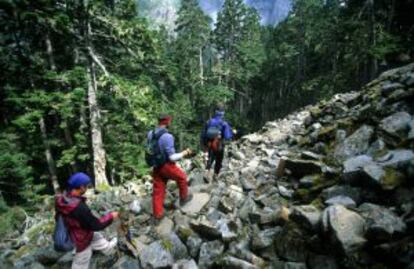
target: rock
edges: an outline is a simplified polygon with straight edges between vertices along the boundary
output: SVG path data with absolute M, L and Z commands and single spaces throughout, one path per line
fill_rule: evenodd
M 299 187 L 304 188 L 310 188 L 314 186 L 318 183 L 319 183 L 320 179 L 321 179 L 321 175 L 317 174 L 318 175 L 309 175 L 305 176 L 299 180 Z
M 261 225 L 268 225 L 273 224 L 280 225 L 285 223 L 288 219 L 289 211 L 286 207 L 280 206 L 278 206 L 277 209 L 267 212 L 253 212 L 249 213 L 249 218 L 252 223 L 257 223 Z
M 249 244 L 247 240 L 241 239 L 242 240 L 238 242 L 234 242 L 230 243 L 228 252 L 227 253 L 242 260 L 249 262 L 260 268 L 263 268 L 265 263 L 263 259 L 262 258 L 257 256 L 252 252 L 249 249 Z
M 317 255 L 310 255 L 308 262 L 309 269 L 322 269 L 320 268 L 327 269 L 337 269 L 339 268 L 334 258 L 329 256 Z
M 248 196 L 239 211 L 239 216 L 243 221 L 247 222 L 249 219 L 249 213 L 256 212 L 257 210 L 257 206 L 253 199 L 252 199 L 249 197 Z
M 412 120 L 408 123 L 410 130 L 408 134 L 408 139 L 412 140 L 413 138 L 414 140 L 414 119 Z
M 192 186 L 198 186 L 204 184 L 204 177 L 205 175 L 203 171 L 195 171 L 197 172 L 192 172 L 189 177 L 189 185 Z
M 411 150 L 406 150 L 403 149 L 399 150 L 394 150 L 390 151 L 384 156 L 376 160 L 379 164 L 380 165 L 384 167 L 392 167 L 398 169 L 405 169 L 406 167 L 410 162 L 410 161 L 414 160 L 414 152 Z
M 144 248 L 144 249 L 141 253 L 140 258 L 141 264 L 143 268 L 160 268 L 171 267 L 173 264 L 174 260 L 170 252 L 165 249 L 162 243 L 162 241 L 155 241 L 148 246 Z
M 356 207 L 356 204 L 354 200 L 347 196 L 342 195 L 338 195 L 324 201 L 325 204 L 329 206 L 332 205 L 342 205 L 346 207 Z
M 267 229 L 254 234 L 251 244 L 253 250 L 257 250 L 265 248 L 271 246 L 273 242 L 274 237 L 283 230 L 282 229 L 281 227 L 274 227 L 276 228 Z
M 288 189 L 282 185 L 278 185 L 278 188 L 280 195 L 286 198 L 292 198 L 294 191 L 295 190 Z
M 309 151 L 305 151 L 301 152 L 301 158 L 303 158 L 305 160 L 313 160 L 320 161 L 323 157 L 322 155 Z
M 327 234 L 331 236 L 331 242 L 339 245 L 343 251 L 347 254 L 353 253 L 358 250 L 362 248 L 366 242 L 365 238 L 363 237 L 364 233 L 364 229 L 365 221 L 361 216 L 354 212 L 347 209 L 341 205 L 333 205 L 325 209 L 322 216 L 322 221 L 323 229 Z
M 368 164 L 370 165 L 366 165 L 363 167 L 363 171 L 366 175 L 368 177 L 374 181 L 376 183 L 380 183 L 382 179 L 385 175 L 385 173 L 384 169 L 380 166 L 376 164 Z
M 322 191 L 322 199 L 327 200 L 336 196 L 337 196 L 341 195 L 350 197 L 353 200 L 358 204 L 361 202 L 361 191 L 359 188 L 353 187 L 346 185 L 336 185 Z
M 336 146 L 334 153 L 334 157 L 340 161 L 344 161 L 348 158 L 356 156 L 365 153 L 369 147 L 369 143 L 374 132 L 373 126 L 364 125 L 361 127 L 350 136 L 345 139 L 344 142 Z
M 235 206 L 234 204 L 234 200 L 229 197 L 225 196 L 220 201 L 218 209 L 227 214 L 233 212 Z
M 335 137 L 335 141 L 338 143 L 343 143 L 345 141 L 346 137 L 347 134 L 345 130 L 339 129 L 341 130 L 337 130 Z
M 406 227 L 404 221 L 390 210 L 384 207 L 377 205 L 369 203 L 364 203 L 358 207 L 360 213 L 366 220 L 366 236 L 369 240 L 380 241 L 386 241 L 390 240 L 394 237 L 405 233 Z
M 139 200 L 135 200 L 131 202 L 129 206 L 129 210 L 135 214 L 139 214 L 141 211 L 141 206 Z
M 371 144 L 367 152 L 368 155 L 372 156 L 376 155 L 381 152 L 385 150 L 386 148 L 385 142 L 383 140 L 379 139 L 378 139 L 373 143 Z
M 169 235 L 172 231 L 174 226 L 174 222 L 170 219 L 166 217 L 165 216 L 162 220 L 155 228 L 156 233 L 160 236 L 165 236 Z
M 236 224 L 225 219 L 220 219 L 222 220 L 217 221 L 218 228 L 221 234 L 221 237 L 224 242 L 229 242 L 237 238 L 237 228 L 238 228 Z
M 188 248 L 189 252 L 190 256 L 196 259 L 198 256 L 201 245 L 203 241 L 202 240 L 197 234 L 193 234 L 188 237 L 186 244 Z
M 193 230 L 194 230 L 202 236 L 211 239 L 217 239 L 221 238 L 221 233 L 219 230 L 214 224 L 207 220 L 195 221 L 197 220 L 193 220 L 189 223 Z
M 223 267 L 222 268 L 241 269 L 258 269 L 258 267 L 246 261 L 230 256 L 225 256 L 220 262 L 220 263 Z
M 277 255 L 282 258 L 288 261 L 299 262 L 305 262 L 307 258 L 308 253 L 307 248 L 307 238 L 304 236 L 303 231 L 292 225 L 285 225 L 282 231 L 276 235 L 274 240 L 275 244 L 274 244 Z
M 186 214 L 192 215 L 194 214 L 198 214 L 209 201 L 210 199 L 210 195 L 207 193 L 194 193 L 193 195 L 193 199 L 180 209 Z
M 46 248 L 40 248 L 36 250 L 33 256 L 34 256 L 34 259 L 44 265 L 50 265 L 55 263 L 66 253 L 62 252 L 59 252 L 55 251 L 53 246 L 51 245 Z
M 216 241 L 210 241 L 202 244 L 200 249 L 199 262 L 199 268 L 201 269 L 210 268 L 215 262 L 218 257 L 222 254 L 224 250 L 224 245 L 218 240 L 214 240 Z
M 184 244 L 180 239 L 175 233 L 171 233 L 168 239 L 172 245 L 170 252 L 175 260 L 184 259 L 184 258 L 188 258 L 189 256 L 186 246 Z
M 411 115 L 406 112 L 398 112 L 382 120 L 379 126 L 382 129 L 388 133 L 394 136 L 398 136 L 398 132 L 403 131 L 405 131 L 408 127 L 408 123 L 412 120 Z
M 291 219 L 306 229 L 308 229 L 312 231 L 317 231 L 320 222 L 321 216 L 321 212 L 315 206 L 311 205 L 304 205 L 302 206 L 295 206 L 290 216 Z
M 398 83 L 386 83 L 388 84 L 383 85 L 381 89 L 381 93 L 386 96 L 390 95 L 394 90 L 399 89 L 405 87 L 402 84 Z
M 361 182 L 361 178 L 363 174 L 362 168 L 366 166 L 375 164 L 371 156 L 365 155 L 361 155 L 359 156 L 353 157 L 346 160 L 343 165 L 344 167 L 343 175 L 343 179 L 348 183 L 356 185 L 360 185 L 364 183 L 365 182 Z
M 274 269 L 307 269 L 306 263 L 294 262 L 275 261 L 274 261 L 272 264 L 271 268 Z
M 113 269 L 139 269 L 141 268 L 139 262 L 140 261 L 129 256 L 123 256 L 110 268 Z
M 293 176 L 300 178 L 306 175 L 313 174 L 321 173 L 322 172 L 321 163 L 314 161 L 299 160 L 291 159 L 287 159 L 285 162 L 285 168 L 289 169 L 291 172 Z
M 186 260 L 182 259 L 184 260 L 179 260 L 175 263 L 173 264 L 172 269 L 198 269 L 198 267 L 195 261 L 193 260 Z

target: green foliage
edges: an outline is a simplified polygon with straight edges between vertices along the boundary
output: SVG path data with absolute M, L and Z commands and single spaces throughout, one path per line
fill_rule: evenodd
M 26 214 L 24 210 L 22 208 L 18 207 L 14 207 L 12 208 L 11 208 L 5 212 L 0 214 L 0 236 L 4 237 L 5 236 L 9 233 L 21 230 L 23 224 L 26 218 Z

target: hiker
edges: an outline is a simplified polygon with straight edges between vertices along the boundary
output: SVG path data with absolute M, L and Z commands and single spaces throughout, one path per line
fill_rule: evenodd
M 224 156 L 224 151 L 225 143 L 231 140 L 233 135 L 232 129 L 228 123 L 224 119 L 224 105 L 219 104 L 216 109 L 213 117 L 208 120 L 203 129 L 201 135 L 201 142 L 205 157 L 207 159 L 206 164 L 206 173 L 205 177 L 209 182 L 211 179 L 211 174 L 210 170 L 214 161 L 215 164 L 214 167 L 214 174 L 213 179 L 216 179 L 221 169 Z
M 167 180 L 171 179 L 176 181 L 179 189 L 180 205 L 183 206 L 192 199 L 192 194 L 189 195 L 187 183 L 187 176 L 184 171 L 177 166 L 175 162 L 192 154 L 192 151 L 188 148 L 179 153 L 176 153 L 174 145 L 174 139 L 173 135 L 169 133 L 167 129 L 171 125 L 172 117 L 169 115 L 161 115 L 159 118 L 159 124 L 157 128 L 148 132 L 147 139 L 148 145 L 152 142 L 157 148 L 158 154 L 152 158 L 156 158 L 156 160 L 147 160 L 153 168 L 152 176 L 153 180 L 153 190 L 152 199 L 154 223 L 157 226 L 164 216 L 164 203 Z
M 68 190 L 63 193 L 56 196 L 55 202 L 56 214 L 62 214 L 65 223 L 69 232 L 70 237 L 75 246 L 76 252 L 72 262 L 72 269 L 88 269 L 93 250 L 98 250 L 107 255 L 112 254 L 117 244 L 117 237 L 108 242 L 100 232 L 94 232 L 102 230 L 111 224 L 120 214 L 116 211 L 112 212 L 105 215 L 100 218 L 96 218 L 92 213 L 86 203 L 86 197 L 83 196 L 91 184 L 91 180 L 89 176 L 84 173 L 79 172 L 72 175 L 68 181 Z

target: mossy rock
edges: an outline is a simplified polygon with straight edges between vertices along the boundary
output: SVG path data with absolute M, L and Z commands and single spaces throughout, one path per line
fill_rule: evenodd
M 326 126 L 328 127 L 323 127 L 320 131 L 318 135 L 318 140 L 321 141 L 326 141 L 333 140 L 335 137 L 338 126 L 337 124 L 333 124 L 335 125 Z
M 180 239 L 184 242 L 186 242 L 189 237 L 194 234 L 193 230 L 189 228 L 180 226 L 177 232 L 177 233 Z
M 392 190 L 401 185 L 405 182 L 405 175 L 400 172 L 391 168 L 385 168 L 385 175 L 381 181 L 381 185 L 384 190 Z
M 318 209 L 322 210 L 324 207 L 324 205 L 322 200 L 319 196 L 318 198 L 314 199 L 310 204 L 314 206 Z
M 14 259 L 17 260 L 26 255 L 32 252 L 35 248 L 31 245 L 27 244 L 28 245 L 24 245 L 17 250 L 14 255 Z
M 306 137 L 303 137 L 299 138 L 297 142 L 299 146 L 303 146 L 308 145 L 311 143 L 310 139 L 307 135 Z
M 171 252 L 174 246 L 172 242 L 170 240 L 166 239 L 165 239 L 161 241 L 161 245 L 166 251 Z
M 102 192 L 106 192 L 111 190 L 111 187 L 107 184 L 100 184 L 95 187 L 96 191 L 100 193 Z

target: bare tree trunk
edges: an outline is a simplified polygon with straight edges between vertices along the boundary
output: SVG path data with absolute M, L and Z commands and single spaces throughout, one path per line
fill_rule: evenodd
M 108 186 L 108 182 L 105 171 L 106 169 L 106 153 L 104 147 L 103 148 L 102 133 L 100 123 L 101 116 L 97 101 L 96 77 L 95 76 L 94 64 L 95 63 L 91 62 L 89 68 L 88 95 L 88 99 L 90 114 L 90 124 L 92 141 L 93 157 L 94 170 L 95 180 L 95 186 L 98 187 Z
M 39 124 L 43 143 L 44 147 L 44 151 L 46 159 L 48 166 L 49 173 L 51 178 L 51 182 L 55 193 L 59 192 L 59 184 L 57 179 L 57 175 L 55 165 L 49 142 L 47 138 L 47 134 L 45 122 L 43 117 L 42 116 L 39 120 Z

